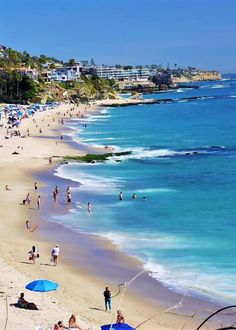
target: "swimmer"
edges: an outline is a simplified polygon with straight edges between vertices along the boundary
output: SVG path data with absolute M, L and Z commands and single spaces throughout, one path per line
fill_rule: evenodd
M 134 193 L 132 196 L 132 199 L 136 199 L 137 197 L 138 196 Z
M 92 207 L 91 206 L 91 202 L 88 202 L 87 207 L 88 212 L 91 213 Z
M 123 194 L 124 193 L 120 192 L 119 197 L 120 201 L 124 200 L 123 199 Z

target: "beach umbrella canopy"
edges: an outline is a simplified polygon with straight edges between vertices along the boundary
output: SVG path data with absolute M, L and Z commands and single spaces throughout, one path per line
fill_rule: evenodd
M 42 308 L 43 310 L 44 302 L 44 293 L 46 292 L 53 291 L 58 290 L 56 289 L 60 286 L 56 283 L 48 280 L 42 279 L 38 279 L 40 280 L 36 280 L 32 282 L 31 282 L 25 286 L 25 288 L 31 291 L 37 292 L 41 292 L 42 294 Z
M 44 292 L 55 291 L 60 286 L 56 283 L 48 280 L 42 279 L 38 280 L 36 280 L 32 282 L 31 282 L 25 286 L 26 289 L 37 292 Z
M 134 330 L 136 329 L 132 327 L 125 323 L 120 323 L 116 324 L 113 324 L 111 328 L 111 324 L 109 324 L 101 326 L 101 330 L 111 330 L 109 329 L 114 330 Z

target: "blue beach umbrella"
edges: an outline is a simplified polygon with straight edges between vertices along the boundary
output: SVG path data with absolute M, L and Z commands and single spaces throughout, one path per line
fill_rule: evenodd
M 45 292 L 54 291 L 60 286 L 56 283 L 48 280 L 42 279 L 38 280 L 36 280 L 32 282 L 31 282 L 24 287 L 27 289 L 32 291 L 41 292 Z
M 136 329 L 132 327 L 125 323 L 119 323 L 117 324 L 113 324 L 111 328 L 111 324 L 109 324 L 101 326 L 101 330 L 134 330 Z
M 31 291 L 45 293 L 43 292 L 55 291 L 60 286 L 56 283 L 48 280 L 42 279 L 38 280 L 36 280 L 32 282 L 31 282 L 25 286 L 25 288 Z M 44 301 L 44 297 L 42 293 L 42 307 L 43 309 Z

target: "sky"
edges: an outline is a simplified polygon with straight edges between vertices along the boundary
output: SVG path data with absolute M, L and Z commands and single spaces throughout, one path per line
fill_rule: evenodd
M 66 60 L 73 58 L 78 60 L 94 58 L 96 64 L 123 64 L 130 65 L 161 64 L 165 66 L 169 63 L 171 68 L 176 64 L 181 67 L 194 66 L 202 69 L 217 70 L 224 72 L 236 72 L 236 0 L 0 0 L 0 44 L 22 51 L 26 50 L 33 55 L 43 54 Z

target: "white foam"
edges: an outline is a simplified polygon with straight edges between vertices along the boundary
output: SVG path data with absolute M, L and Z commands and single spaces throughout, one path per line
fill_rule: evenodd
M 55 175 L 56 175 L 63 178 L 68 179 L 81 184 L 79 188 L 80 190 L 85 191 L 101 191 L 106 192 L 110 191 L 119 190 L 123 186 L 123 182 L 121 179 L 117 178 L 108 178 L 106 177 L 93 175 L 79 171 L 79 169 L 77 170 L 78 165 L 72 164 L 65 164 L 67 165 L 62 165 L 57 169 L 56 170 Z
M 144 159 L 161 157 L 165 157 L 177 155 L 185 154 L 185 152 L 180 152 L 172 151 L 168 149 L 158 149 L 152 150 L 141 148 L 132 148 L 124 150 L 125 149 L 116 149 L 118 148 L 114 146 L 114 148 L 117 152 L 122 151 L 127 151 L 131 150 L 132 152 L 131 154 L 118 156 L 113 156 L 113 159 L 116 160 L 124 160 L 122 161 L 129 159 Z
M 172 265 L 163 265 L 151 259 L 145 263 L 144 269 L 150 271 L 152 277 L 158 280 L 164 285 L 177 291 L 184 291 L 189 290 L 204 297 L 209 299 L 213 297 L 219 300 L 226 300 L 234 302 L 236 301 L 235 281 L 235 277 L 236 276 L 222 273 L 216 273 L 215 270 L 210 267 L 201 269 L 201 265 L 197 264 L 182 264 L 177 263 Z
M 181 249 L 189 247 L 183 240 L 176 237 L 168 234 L 162 233 L 162 235 L 156 233 L 154 234 L 150 233 L 146 236 L 142 236 L 143 234 L 134 233 L 136 235 L 126 233 L 112 232 L 107 232 L 109 233 L 99 234 L 99 235 L 112 241 L 118 245 L 121 249 L 128 250 L 134 252 L 138 247 L 139 251 L 140 251 L 158 246 L 159 250 L 171 249 L 169 248 Z
M 175 192 L 175 190 L 174 189 L 166 188 L 148 188 L 144 189 L 141 189 L 137 190 L 137 193 L 158 193 L 158 192 L 162 193 L 165 192 L 163 193 L 168 192 L 166 193 L 171 192 Z

